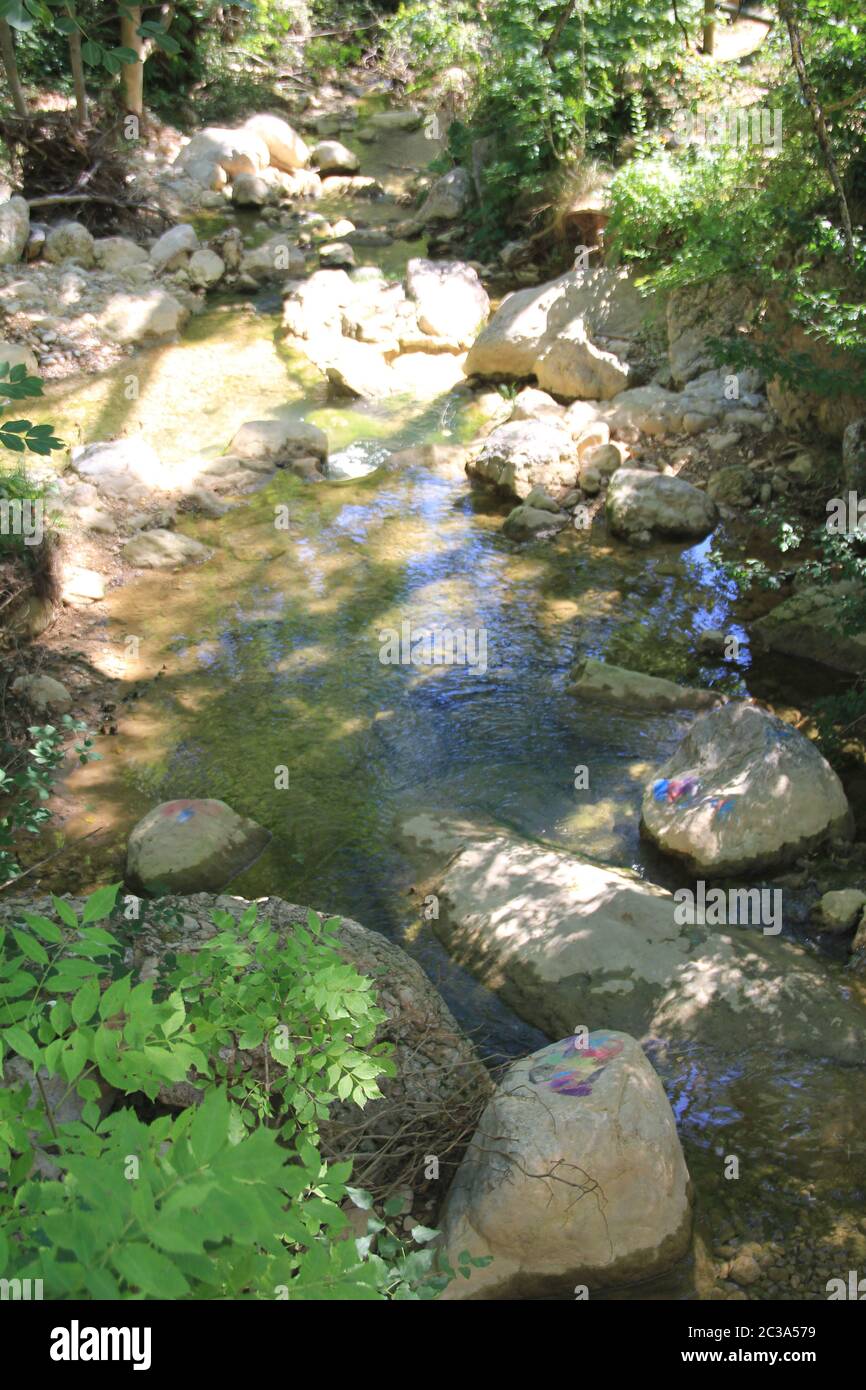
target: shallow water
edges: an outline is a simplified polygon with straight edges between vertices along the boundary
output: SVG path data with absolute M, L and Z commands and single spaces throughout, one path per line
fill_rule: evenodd
M 708 557 L 708 545 L 635 552 L 581 532 L 518 549 L 501 536 L 503 507 L 419 463 L 398 472 L 382 467 L 361 481 L 308 485 L 284 472 L 220 521 L 182 521 L 183 528 L 215 549 L 211 562 L 174 574 L 146 573 L 107 596 L 100 668 L 143 692 L 119 721 L 119 737 L 102 741 L 103 760 L 75 771 L 67 781 L 80 809 L 63 827 L 69 840 L 102 826 L 99 842 L 63 861 L 63 887 L 119 877 L 129 828 L 156 802 L 183 797 L 219 797 L 272 831 L 271 847 L 231 888 L 248 897 L 274 894 L 353 917 L 401 941 L 421 959 L 458 1017 L 489 1057 L 521 1055 L 545 1040 L 450 962 L 418 914 L 412 866 L 394 833 L 400 820 L 420 808 L 495 818 L 519 831 L 676 886 L 678 876 L 640 841 L 636 825 L 643 783 L 676 743 L 685 725 L 673 716 L 636 717 L 575 700 L 565 689 L 569 670 L 582 653 L 698 685 L 723 674 L 696 655 L 696 637 L 707 626 L 739 631 L 728 618 L 737 595 Z M 222 303 L 193 321 L 183 343 L 141 354 L 110 374 L 49 389 L 46 413 L 73 443 L 139 430 L 168 460 L 222 452 L 243 421 L 286 414 L 326 429 L 332 450 L 373 458 L 414 444 L 468 440 L 478 427 L 464 398 L 430 390 L 377 405 L 328 403 L 317 371 L 278 345 L 278 318 L 264 309 Z M 663 1072 L 698 1192 L 699 1230 L 710 1235 L 727 1213 L 771 1231 L 819 1217 L 824 1231 L 857 1219 L 865 1185 L 855 1123 L 863 1079 L 858 1070 L 751 1056 L 736 1066 L 686 1051 Z M 380 661 L 383 634 L 408 622 L 413 631 L 466 629 L 485 642 L 486 660 L 427 669 Z M 660 1285 L 655 1295 L 695 1296 L 692 1267 Z M 722 1156 L 734 1152 L 743 1160 L 735 1203 L 720 1171 Z M 724 674 L 723 689 L 745 689 L 748 646 L 741 674 Z M 289 504 L 289 530 L 275 528 L 275 506 Z M 576 767 L 589 769 L 589 790 L 574 790 Z M 288 768 L 289 788 L 277 789 L 281 768 Z M 686 574 L 663 572 L 682 557 Z

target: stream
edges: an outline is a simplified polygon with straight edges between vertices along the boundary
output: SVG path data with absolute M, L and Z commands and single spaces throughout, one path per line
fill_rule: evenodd
M 491 1061 L 525 1054 L 547 1040 L 448 959 L 420 913 L 412 865 L 395 834 L 399 822 L 420 809 L 491 819 L 603 863 L 627 867 L 672 889 L 683 881 L 638 835 L 640 797 L 647 777 L 680 740 L 685 723 L 670 715 L 637 716 L 574 700 L 566 688 L 570 667 L 585 653 L 682 681 L 745 694 L 749 652 L 735 673 L 696 653 L 699 632 L 718 626 L 745 636 L 731 617 L 737 594 L 702 545 L 633 551 L 593 532 L 518 548 L 501 536 L 502 506 L 418 459 L 398 471 L 387 466 L 390 453 L 422 444 L 468 442 L 481 424 L 468 396 L 435 388 L 377 403 L 329 403 L 319 372 L 280 344 L 279 305 L 263 294 L 256 303 L 211 300 L 180 343 L 143 352 L 105 375 L 50 387 L 47 410 L 65 439 L 89 441 L 139 431 L 168 461 L 220 454 L 244 421 L 282 416 L 307 420 L 327 431 L 332 457 L 343 449 L 382 465 L 361 481 L 308 484 L 284 471 L 218 521 L 183 518 L 180 526 L 215 551 L 209 563 L 175 573 L 146 572 L 108 594 L 102 609 L 100 670 L 144 691 L 119 719 L 119 737 L 99 741 L 102 760 L 74 770 L 65 786 L 78 808 L 63 828 L 69 841 L 100 826 L 99 848 L 78 847 L 63 862 L 64 885 L 117 878 L 129 830 L 155 803 L 183 797 L 217 797 L 270 829 L 269 849 L 228 890 L 246 897 L 273 895 L 351 917 L 396 939 L 422 962 L 459 1021 Z M 804 1296 L 824 1297 L 822 1281 L 866 1261 L 863 1139 L 855 1120 L 863 1092 L 860 1070 L 790 1058 L 785 1067 L 750 1050 L 745 1036 L 742 1063 L 734 1067 L 684 1047 L 663 1073 L 697 1192 L 695 1260 L 650 1290 L 649 1297 L 691 1297 L 706 1291 L 706 1250 L 724 1247 L 727 1229 L 765 1244 L 784 1238 L 782 1262 L 803 1279 Z M 381 633 L 409 621 L 413 629 L 466 629 L 486 634 L 487 663 L 420 668 L 380 662 Z M 420 244 L 399 242 L 359 257 L 397 277 Z M 400 137 L 401 160 L 427 162 L 431 149 L 419 134 L 425 160 Z M 723 1179 L 725 1155 L 739 1157 L 740 1179 Z M 574 768 L 588 768 L 590 788 L 575 791 Z M 132 372 L 138 379 L 138 398 L 129 401 L 123 385 Z M 288 505 L 289 529 L 274 527 L 278 505 Z M 278 768 L 288 768 L 289 787 L 274 786 Z M 363 171 L 378 172 L 367 148 Z

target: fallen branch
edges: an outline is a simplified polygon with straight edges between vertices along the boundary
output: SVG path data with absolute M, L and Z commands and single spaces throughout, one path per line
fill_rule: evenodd
M 0 892 L 26 878 L 37 869 L 57 858 L 84 841 L 102 832 L 106 828 L 101 826 L 64 845 L 44 858 L 38 861 L 20 873 L 8 879 L 0 885 Z
M 166 220 L 170 220 L 167 214 L 161 209 L 149 204 L 130 202 L 99 195 L 89 194 L 73 194 L 68 193 L 47 195 L 27 200 L 30 208 L 65 205 L 84 202 L 104 205 L 136 211 L 149 212 L 159 216 Z

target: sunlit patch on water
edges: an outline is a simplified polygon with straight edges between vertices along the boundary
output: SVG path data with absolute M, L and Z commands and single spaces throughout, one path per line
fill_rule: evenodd
M 81 809 L 63 827 L 69 840 L 103 826 L 101 838 L 61 862 L 54 888 L 117 878 L 129 829 L 157 801 L 216 796 L 266 826 L 274 836 L 266 854 L 231 886 L 246 896 L 273 894 L 353 917 L 408 944 L 487 1056 L 523 1055 L 547 1041 L 454 966 L 420 918 L 413 873 L 394 832 L 399 819 L 421 809 L 494 819 L 524 833 L 663 882 L 671 867 L 657 861 L 637 834 L 642 790 L 687 727 L 684 717 L 615 711 L 568 693 L 568 674 L 580 656 L 591 655 L 675 680 L 743 693 L 752 670 L 744 632 L 731 621 L 737 592 L 702 545 L 635 552 L 601 535 L 566 533 L 555 543 L 516 547 L 501 535 L 502 499 L 473 495 L 465 478 L 442 478 L 416 460 L 397 472 L 387 468 L 389 454 L 422 443 L 466 440 L 477 422 L 464 395 L 436 395 L 439 363 L 415 361 L 434 388 L 373 403 L 328 401 L 324 381 L 305 359 L 280 347 L 277 317 L 263 303 L 257 313 L 217 305 L 192 323 L 184 342 L 141 354 L 101 377 L 50 388 L 42 411 L 72 443 L 138 431 L 168 460 L 221 453 L 244 420 L 280 417 L 309 420 L 327 431 L 333 464 L 357 476 L 312 486 L 284 472 L 222 519 L 181 523 L 216 551 L 210 564 L 169 575 L 146 573 L 108 595 L 101 669 L 133 685 L 153 679 L 140 700 L 124 705 L 103 759 L 69 777 Z M 741 1058 L 733 1064 L 686 1048 L 661 1066 L 698 1192 L 698 1228 L 711 1230 L 722 1212 L 768 1213 L 781 1229 L 824 1196 L 845 1219 L 864 1196 L 863 1149 L 854 1124 L 861 1104 L 861 1071 L 753 1054 L 744 1021 Z M 382 663 L 381 632 L 407 622 L 415 629 L 460 629 L 485 634 L 485 669 L 467 661 L 431 667 Z M 696 654 L 697 638 L 710 627 L 741 638 L 738 662 L 718 663 Z M 649 1296 L 689 1297 L 691 1271 L 658 1285 Z M 725 1153 L 743 1156 L 737 1188 L 719 1177 Z M 288 503 L 291 525 L 274 527 L 275 505 Z M 142 638 L 135 662 L 124 653 L 129 633 Z M 274 772 L 289 767 L 289 789 L 277 789 Z M 576 787 L 576 767 L 588 768 L 589 787 Z M 123 390 L 130 372 L 139 386 L 133 400 Z M 396 268 L 405 244 L 382 255 Z

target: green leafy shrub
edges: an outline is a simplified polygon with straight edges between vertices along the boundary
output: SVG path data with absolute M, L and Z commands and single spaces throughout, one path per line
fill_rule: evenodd
M 362 1105 L 379 1095 L 376 1079 L 391 1068 L 387 1048 L 370 1046 L 379 1019 L 369 982 L 341 960 L 333 945 L 334 921 L 322 924 L 315 913 L 282 944 L 252 906 L 237 922 L 227 913 L 214 914 L 219 933 L 193 956 L 176 961 L 165 980 L 134 983 L 125 965 L 125 943 L 104 924 L 115 907 L 118 884 L 89 897 L 79 918 L 68 902 L 53 898 L 57 920 L 23 910 L 19 923 L 0 929 L 0 1006 L 7 1022 L 0 1033 L 0 1061 L 6 1056 L 5 1084 L 0 1095 L 0 1269 L 4 1277 L 42 1279 L 47 1298 L 186 1298 L 397 1299 L 434 1297 L 454 1271 L 434 1268 L 433 1231 L 416 1227 L 410 1241 L 388 1229 L 387 1219 L 397 1208 L 370 1218 L 366 1237 L 351 1240 L 342 1202 L 370 1209 L 370 1194 L 350 1188 L 351 1162 L 325 1163 L 318 1152 L 318 1124 L 337 1095 Z M 135 1107 L 137 1095 L 157 1099 L 161 1084 L 185 1081 L 190 1073 L 203 1092 L 201 1105 L 146 1121 Z M 262 1048 L 263 1076 L 235 1074 L 233 1061 L 239 1048 Z M 113 1086 L 127 1101 L 104 1116 L 103 1085 Z M 79 1103 L 71 1119 L 63 1108 L 74 1094 Z
M 21 748 L 0 739 L 0 887 L 4 887 L 22 874 L 16 851 L 17 838 L 23 834 L 37 835 L 43 832 L 52 814 L 46 805 L 58 772 L 67 755 L 67 742 L 70 736 L 84 735 L 74 746 L 74 752 L 81 765 L 99 758 L 93 750 L 93 741 L 84 723 L 64 714 L 60 725 L 29 726 L 29 741 Z

